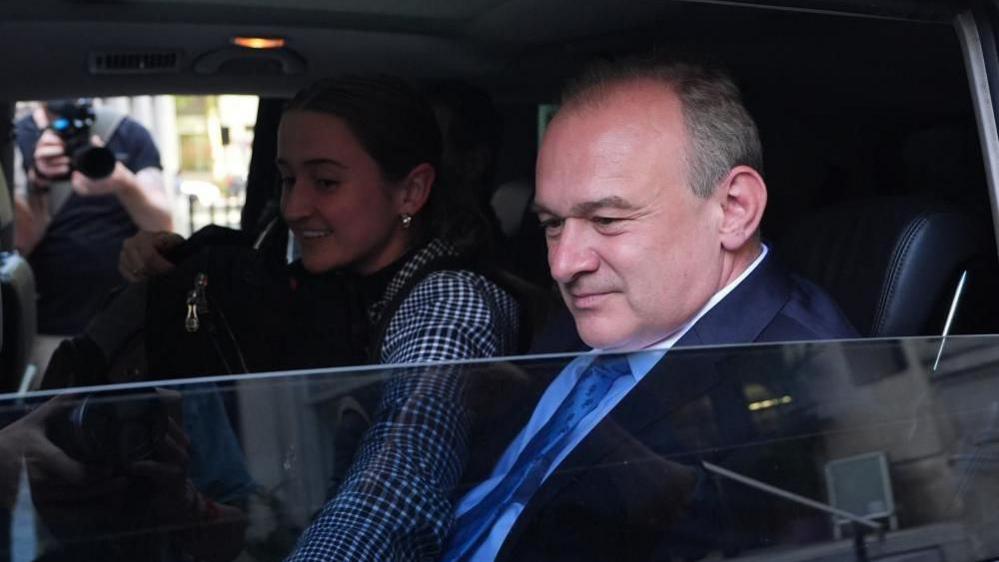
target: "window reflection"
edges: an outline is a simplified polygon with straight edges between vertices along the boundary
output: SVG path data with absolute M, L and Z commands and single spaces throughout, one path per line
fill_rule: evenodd
M 648 427 L 616 434 L 617 446 L 592 459 L 560 465 L 551 478 L 592 487 L 570 511 L 554 503 L 551 509 L 588 533 L 587 521 L 624 523 L 622 537 L 642 526 L 657 530 L 657 544 L 633 543 L 619 552 L 626 559 L 732 558 L 746 560 L 853 560 L 862 544 L 869 559 L 889 559 L 907 552 L 921 560 L 981 560 L 999 556 L 997 501 L 999 492 L 999 336 L 949 337 L 937 371 L 932 372 L 939 338 L 675 349 L 663 406 Z M 189 459 L 162 451 L 148 458 L 173 460 L 176 470 L 167 472 L 173 503 L 156 512 L 157 493 L 149 486 L 141 492 L 107 476 L 138 473 L 75 453 L 89 478 L 103 470 L 101 484 L 81 489 L 52 483 L 52 470 L 29 462 L 27 476 L 34 503 L 18 501 L 21 469 L 16 457 L 42 458 L 25 435 L 44 435 L 56 442 L 52 411 L 62 416 L 80 404 L 80 394 L 43 393 L 2 399 L 4 507 L 16 523 L 7 551 L 33 544 L 46 560 L 89 552 L 135 553 L 141 543 L 145 559 L 181 559 L 195 555 L 211 559 L 280 560 L 291 551 L 298 536 L 337 486 L 357 446 L 356 433 L 371 421 L 355 415 L 348 397 L 376 395 L 385 381 L 405 370 L 381 367 L 274 373 L 181 384 L 153 383 L 87 394 L 146 429 L 159 428 L 152 439 L 188 443 Z M 467 378 L 466 406 L 476 423 L 461 489 L 448 491 L 456 498 L 485 478 L 548 382 L 574 357 L 554 356 L 447 364 L 446 375 Z M 855 540 L 859 526 L 842 512 L 884 529 Z M 148 511 L 147 516 L 121 517 L 130 501 Z M 570 532 L 551 548 L 571 549 Z M 513 538 L 530 541 L 530 532 Z M 213 451 L 202 459 L 196 451 Z

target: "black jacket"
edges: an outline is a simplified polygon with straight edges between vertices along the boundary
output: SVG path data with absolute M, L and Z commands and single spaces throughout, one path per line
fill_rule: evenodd
M 729 344 L 852 338 L 858 336 L 832 300 L 817 286 L 788 274 L 773 257 L 766 258 L 752 274 L 702 318 L 555 470 L 525 507 L 503 545 L 497 560 L 617 560 L 696 559 L 709 550 L 734 551 L 769 540 L 783 522 L 773 515 L 774 499 L 715 477 L 701 467 L 704 460 L 814 497 L 816 481 L 799 482 L 803 462 L 808 466 L 810 439 L 816 424 L 805 389 L 796 389 L 794 381 L 815 377 L 832 364 L 825 359 L 826 346 L 817 354 L 804 350 L 799 359 L 788 361 L 784 346 L 768 345 L 699 348 Z M 759 427 L 750 411 L 745 390 L 748 384 L 783 379 L 791 385 L 781 391 L 791 393 L 797 401 L 783 410 L 779 429 Z

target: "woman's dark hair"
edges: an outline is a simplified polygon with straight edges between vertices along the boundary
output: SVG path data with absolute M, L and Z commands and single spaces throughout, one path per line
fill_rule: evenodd
M 425 91 L 429 101 L 434 108 L 443 108 L 450 112 L 453 116 L 448 125 L 448 130 L 443 131 L 443 137 L 459 150 L 463 152 L 483 148 L 487 149 L 491 158 L 490 165 L 484 174 L 486 181 L 491 180 L 495 165 L 495 158 L 501 147 L 503 135 L 503 120 L 488 92 L 471 84 L 457 80 L 442 80 L 431 83 Z
M 372 76 L 350 76 L 321 80 L 299 92 L 288 104 L 286 111 L 307 111 L 328 114 L 343 120 L 367 152 L 378 165 L 384 178 L 390 182 L 399 182 L 417 165 L 427 163 L 434 167 L 437 176 L 426 205 L 416 218 L 414 225 L 421 229 L 417 236 L 417 243 L 425 242 L 430 236 L 445 239 L 463 251 L 475 249 L 486 236 L 487 226 L 473 199 L 463 190 L 457 189 L 441 179 L 442 136 L 432 108 L 423 96 L 403 80 L 391 76 L 376 75 Z

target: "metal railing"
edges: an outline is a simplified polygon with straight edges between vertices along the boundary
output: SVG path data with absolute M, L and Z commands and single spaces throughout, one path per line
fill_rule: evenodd
M 212 224 L 239 229 L 240 223 L 241 211 L 245 202 L 245 193 L 223 196 L 210 204 L 202 204 L 197 197 L 193 195 L 187 196 L 188 206 L 188 223 L 190 227 L 190 232 L 195 232 L 207 225 Z

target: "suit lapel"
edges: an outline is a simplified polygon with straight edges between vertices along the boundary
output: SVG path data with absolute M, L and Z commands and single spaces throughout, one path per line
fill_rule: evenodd
M 585 474 L 589 468 L 597 465 L 622 445 L 620 435 L 641 436 L 646 429 L 670 416 L 677 409 L 705 394 L 719 382 L 717 364 L 729 355 L 724 349 L 681 349 L 753 342 L 778 314 L 789 298 L 791 287 L 787 274 L 773 258 L 768 256 L 752 274 L 698 321 L 629 393 L 566 458 L 527 504 L 504 543 L 499 559 L 503 559 L 541 509 Z
M 757 341 L 761 333 L 776 317 L 789 299 L 792 289 L 791 280 L 786 272 L 773 256 L 767 256 L 755 271 L 696 323 L 683 338 L 678 341 L 674 348 L 702 345 L 710 345 L 745 344 Z
M 730 354 L 723 348 L 696 349 L 700 347 L 754 342 L 777 315 L 789 298 L 790 284 L 786 274 L 773 259 L 767 257 L 753 273 L 697 322 L 608 415 L 580 445 L 563 462 L 564 467 L 584 468 L 610 453 L 617 441 L 593 438 L 605 424 L 614 424 L 632 435 L 640 435 L 645 428 L 656 423 L 684 405 L 705 394 L 718 383 L 718 363 L 729 360 Z

